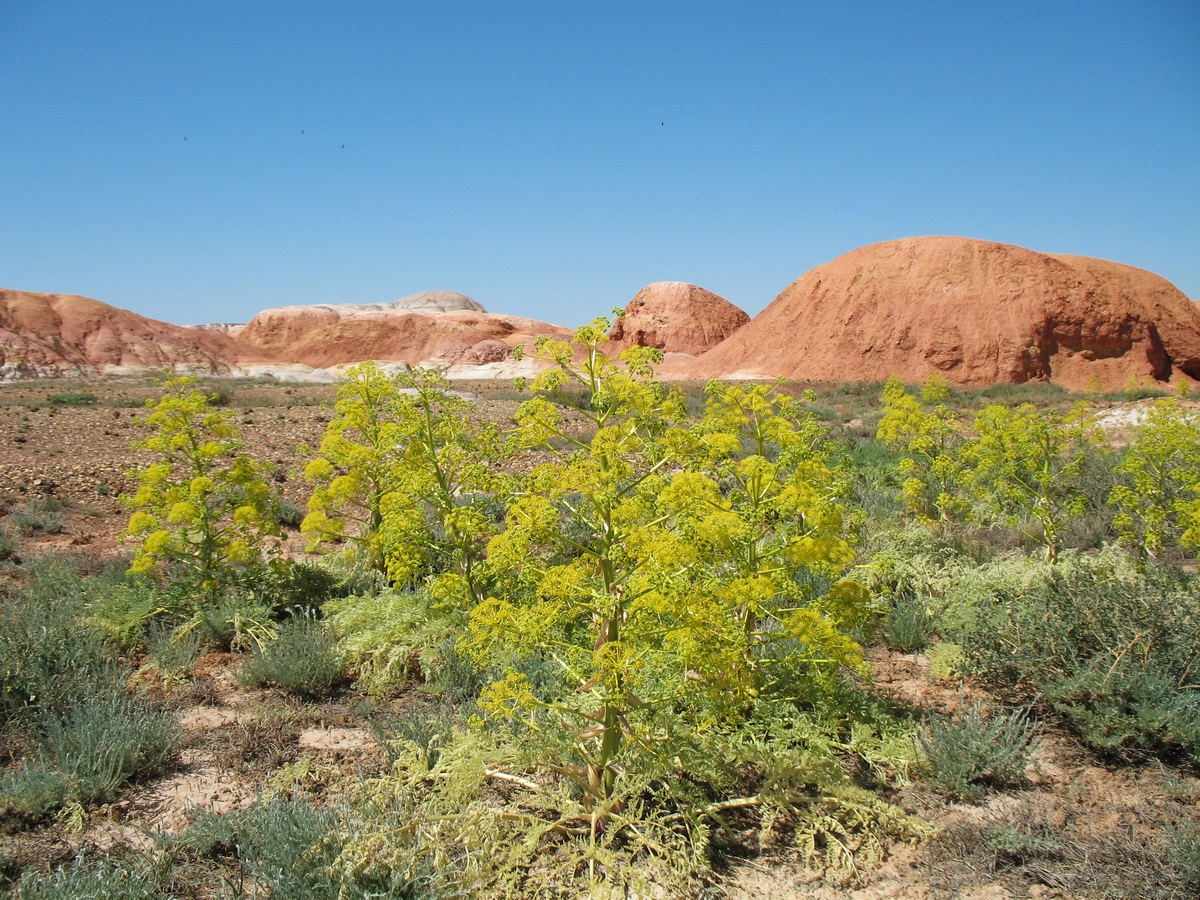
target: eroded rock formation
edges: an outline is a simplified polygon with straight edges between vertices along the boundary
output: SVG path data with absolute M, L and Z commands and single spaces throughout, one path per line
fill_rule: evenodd
M 246 345 L 225 334 L 162 323 L 82 296 L 0 290 L 0 378 L 69 375 L 88 375 L 168 369 L 172 371 L 222 375 L 251 373 L 258 368 L 275 366 L 281 361 L 268 351 Z
M 439 306 L 423 302 L 411 305 L 404 304 L 289 306 L 263 311 L 238 332 L 238 339 L 287 360 L 325 369 L 369 360 L 416 365 L 456 366 L 495 363 L 507 359 L 516 345 L 530 344 L 539 335 L 569 338 L 570 330 L 522 317 L 493 314 L 460 305 L 453 300 Z M 477 305 L 462 295 L 454 295 Z
M 714 347 L 751 319 L 745 312 L 723 298 L 696 285 L 679 282 L 656 282 L 641 289 L 625 308 L 625 315 L 615 322 L 610 332 L 609 352 L 617 352 L 630 346 L 638 345 L 656 348 L 668 353 L 700 354 Z
M 1200 379 L 1200 309 L 1168 281 L 1149 272 L 1105 260 L 1041 253 L 1010 245 L 956 237 L 918 237 L 864 246 L 805 273 L 753 320 L 695 362 L 688 373 L 696 377 L 726 377 L 737 374 L 837 380 L 882 380 L 893 374 L 913 382 L 936 370 L 953 383 L 980 385 L 1045 379 L 1079 391 L 1096 379 L 1105 390 L 1121 389 L 1131 380 L 1169 382 L 1184 377 Z

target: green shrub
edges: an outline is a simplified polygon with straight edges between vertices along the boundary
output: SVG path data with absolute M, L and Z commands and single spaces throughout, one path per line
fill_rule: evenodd
M 987 788 L 1014 787 L 1024 782 L 1025 770 L 1030 758 L 1032 726 L 1025 710 L 994 717 L 988 716 L 979 705 L 964 708 L 954 719 L 934 719 L 918 735 L 918 743 L 925 760 L 925 770 L 932 785 L 949 796 L 965 800 L 978 800 Z
M 977 545 L 957 546 L 954 536 L 934 533 L 922 526 L 912 526 L 880 532 L 872 537 L 875 548 L 868 567 L 872 592 L 894 605 L 902 599 L 925 607 L 943 629 L 956 627 L 962 618 L 973 618 L 976 603 L 970 598 L 961 598 L 974 573 L 979 570 L 979 562 L 966 553 L 978 549 Z
M 0 562 L 18 559 L 20 554 L 21 544 L 19 530 L 6 523 L 0 523 Z
M 365 555 L 351 552 L 324 555 L 314 564 L 333 575 L 335 582 L 328 596 L 335 598 L 360 597 L 378 595 L 390 587 L 385 575 L 372 567 Z
M 174 751 L 178 738 L 178 729 L 165 713 L 153 710 L 144 703 L 121 694 L 85 698 L 64 712 L 45 711 L 38 726 L 36 755 L 19 768 L 0 777 L 0 810 L 35 819 L 71 801 L 87 804 L 111 800 L 119 787 L 136 774 L 142 776 L 157 772 Z
M 1155 384 L 1151 383 L 1128 383 L 1123 390 L 1115 392 L 1109 392 L 1102 395 L 1103 399 L 1110 402 L 1134 402 L 1147 399 L 1155 399 L 1166 398 L 1170 396 L 1168 392 Z
M 260 579 L 254 591 L 278 613 L 291 610 L 317 611 L 327 600 L 346 596 L 350 592 L 346 583 L 346 576 L 335 567 L 320 561 L 278 559 L 263 567 L 256 574 Z
M 1061 856 L 1062 842 L 1056 833 L 1043 822 L 1020 821 L 1016 822 L 1001 822 L 984 829 L 982 836 L 986 844 L 995 854 L 998 862 L 1013 865 L 1027 865 L 1037 860 L 1054 859 Z
M 1069 675 L 1047 685 L 1044 695 L 1060 710 L 1091 745 L 1101 750 L 1118 751 L 1129 748 L 1146 749 L 1181 749 L 1195 760 L 1200 760 L 1200 698 L 1192 691 L 1181 690 L 1179 683 L 1158 662 L 1121 659 L 1113 663 L 1106 656 L 1081 663 Z
M 1173 827 L 1168 833 L 1170 857 L 1182 882 L 1193 890 L 1200 890 L 1200 824 L 1193 821 Z
M 25 873 L 16 888 L 14 896 L 20 900 L 155 900 L 166 896 L 159 888 L 151 872 L 145 867 L 131 868 L 115 861 L 104 859 L 94 862 L 81 855 L 68 867 L 60 867 L 48 875 Z
M 123 688 L 124 674 L 111 658 L 101 635 L 79 623 L 84 609 L 84 589 L 69 562 L 50 556 L 30 566 L 28 586 L 0 606 L 0 725 L 18 718 L 26 722 L 40 710 L 65 711 L 82 697 L 117 692 Z
M 306 514 L 302 508 L 287 500 L 277 499 L 274 503 L 274 518 L 277 524 L 290 528 L 298 528 Z
M 275 638 L 277 633 L 273 609 L 259 600 L 236 591 L 231 591 L 221 596 L 215 603 L 198 605 L 191 619 L 180 628 L 180 633 L 185 634 L 195 630 L 202 645 L 214 645 L 218 650 L 241 650 L 251 647 L 260 648 Z
M 1080 470 L 1079 487 L 1083 497 L 1079 515 L 1067 521 L 1061 535 L 1063 546 L 1081 550 L 1097 550 L 1118 537 L 1113 525 L 1113 509 L 1110 498 L 1113 490 L 1120 480 L 1117 468 L 1119 458 L 1111 453 L 1094 452 L 1084 456 Z
M 52 395 L 47 398 L 47 402 L 53 405 L 58 406 L 66 405 L 73 406 L 81 406 L 92 405 L 97 401 L 97 397 L 93 394 L 89 392 L 65 392 Z
M 1086 405 L 1079 404 L 1064 416 L 1026 404 L 1013 408 L 1000 405 L 989 406 L 977 413 L 972 426 L 972 434 L 957 456 L 961 487 L 972 506 L 972 514 L 988 524 L 998 522 L 1015 527 L 1044 546 L 1047 560 L 1054 562 L 1063 546 L 1063 528 L 1087 512 L 1089 497 L 1084 488 L 1085 465 L 1100 451 L 1101 436 Z
M 53 534 L 63 533 L 66 526 L 65 520 L 61 514 L 62 503 L 52 498 L 35 497 L 27 501 L 24 506 L 10 515 L 10 523 L 21 534 L 28 535 L 36 533 Z
M 200 637 L 194 632 L 182 633 L 166 625 L 159 624 L 151 626 L 148 637 L 148 649 L 153 659 L 154 665 L 160 675 L 165 678 L 181 678 L 193 665 L 198 655 L 200 647 Z
M 1035 382 L 1015 383 L 1001 382 L 993 385 L 979 392 L 979 395 L 990 401 L 1016 405 L 1026 403 L 1041 405 L 1057 404 L 1070 401 L 1072 397 L 1071 393 L 1059 385 L 1046 382 Z
M 832 395 L 849 397 L 865 401 L 872 406 L 877 406 L 882 395 L 884 383 L 880 381 L 856 381 L 840 383 L 832 389 Z M 960 396 L 959 391 L 953 389 L 952 393 L 956 398 Z
M 455 728 L 456 718 L 452 709 L 444 705 L 411 708 L 396 724 L 394 734 L 382 734 L 386 742 L 401 741 L 417 748 L 423 756 L 426 765 L 432 768 L 437 764 L 442 748 L 450 743 Z M 392 749 L 388 753 L 395 759 L 396 750 Z
M 312 616 L 301 615 L 282 622 L 275 641 L 254 649 L 251 658 L 244 665 L 238 679 L 242 684 L 255 687 L 272 686 L 304 698 L 317 698 L 332 695 L 345 681 L 345 666 L 335 646 L 335 640 L 323 623 Z
M 140 645 L 152 623 L 171 617 L 178 617 L 182 612 L 178 599 L 170 591 L 164 591 L 151 581 L 140 578 L 123 578 L 112 583 L 105 591 L 93 591 L 87 609 L 86 623 L 100 632 L 122 651 L 129 651 Z
M 1056 567 L 1010 557 L 982 568 L 966 581 L 973 595 L 960 608 L 958 634 L 951 637 L 964 647 L 964 668 L 997 689 L 1025 697 L 1040 694 L 1095 747 L 1111 751 L 1178 751 L 1200 761 L 1200 700 L 1190 688 L 1200 652 L 1200 623 L 1194 599 L 1200 594 L 1200 575 L 1162 568 L 1139 569 L 1134 560 L 1114 547 L 1090 557 L 1069 552 Z
M 664 785 L 648 779 L 643 771 L 632 772 L 621 782 L 614 802 L 621 816 L 611 828 L 588 828 L 589 816 L 576 790 L 561 782 L 547 782 L 540 790 L 532 780 L 521 778 L 519 783 L 494 782 L 489 772 L 518 753 L 524 765 L 531 761 L 527 745 L 494 746 L 480 730 L 458 730 L 429 767 L 429 755 L 415 743 L 399 742 L 398 755 L 389 773 L 354 786 L 342 834 L 346 837 L 334 869 L 357 889 L 374 888 L 374 896 L 452 897 L 547 897 L 698 896 L 707 868 L 705 830 L 664 799 Z M 513 815 L 497 816 L 489 783 L 504 784 Z M 608 815 L 607 802 L 590 813 Z M 553 841 L 553 856 L 546 855 L 546 837 Z M 547 826 L 536 825 L 534 815 L 549 819 Z
M 884 637 L 889 648 L 904 653 L 912 653 L 921 651 L 929 645 L 933 630 L 935 619 L 924 602 L 908 594 L 902 594 L 896 598 L 886 616 L 884 624 Z
M 454 638 L 448 636 L 437 647 L 432 661 L 425 665 L 428 686 L 448 700 L 459 702 L 476 698 L 482 689 L 496 674 L 480 667 L 468 656 L 458 651 Z
M 898 456 L 882 441 L 872 437 L 846 446 L 838 458 L 839 465 L 850 475 L 850 487 L 855 506 L 864 511 L 860 526 L 860 543 L 869 546 L 880 538 L 880 524 L 896 520 L 902 511 L 901 492 L 903 477 L 898 468 Z
M 421 896 L 400 891 L 371 894 L 360 889 L 331 869 L 343 847 L 339 817 L 335 811 L 315 808 L 300 800 L 276 800 L 269 803 L 259 803 L 244 810 L 223 815 L 203 811 L 185 833 L 169 841 L 169 846 L 204 857 L 233 857 L 242 877 L 255 885 L 258 890 L 254 895 L 281 900 L 335 900 L 374 896 Z

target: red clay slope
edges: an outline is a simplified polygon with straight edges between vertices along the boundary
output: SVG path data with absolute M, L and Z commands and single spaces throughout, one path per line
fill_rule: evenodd
M 561 339 L 570 336 L 568 329 L 524 318 L 463 309 L 445 311 L 322 305 L 281 307 L 265 310 L 238 332 L 238 339 L 291 361 L 323 368 L 372 360 L 416 365 L 437 362 L 477 365 L 506 359 L 517 344 L 532 344 L 535 337 L 544 334 Z
M 784 290 L 767 309 L 693 364 L 691 377 L 718 378 L 740 373 L 801 379 L 880 380 L 894 374 L 913 382 L 936 370 L 953 383 L 979 385 L 1044 379 L 1079 391 L 1095 377 L 1109 391 L 1125 386 L 1130 378 L 1166 382 L 1184 377 L 1200 379 L 1200 309 L 1167 280 L 1143 270 L 1103 260 L 1041 253 L 1014 246 L 958 237 L 916 237 L 865 246 L 811 270 Z
M 163 368 L 208 374 L 230 374 L 244 364 L 271 364 L 280 361 L 273 354 L 246 345 L 226 335 L 163 323 L 81 296 L 0 290 L 0 376 L 15 377 L 100 374 L 117 369 L 143 370 Z
M 617 320 L 612 327 L 606 352 L 614 353 L 634 345 L 647 346 L 671 353 L 701 354 L 717 345 L 750 320 L 748 314 L 725 299 L 705 289 L 692 284 L 677 282 L 656 282 L 641 289 L 625 308 L 625 315 Z

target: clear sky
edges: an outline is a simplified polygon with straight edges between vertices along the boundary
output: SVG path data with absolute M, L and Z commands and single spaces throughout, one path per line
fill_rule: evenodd
M 245 320 L 266 307 L 299 303 L 388 301 L 423 289 L 467 292 L 489 309 L 574 326 L 626 302 L 645 284 L 660 280 L 694 281 L 755 314 L 804 271 L 866 243 L 922 234 L 953 234 L 1115 260 L 1155 271 L 1200 300 L 1200 4 L 1194 0 L 1031 2 L 576 2 L 398 2 L 277 0 L 0 0 L 0 287 L 83 295 L 176 324 Z

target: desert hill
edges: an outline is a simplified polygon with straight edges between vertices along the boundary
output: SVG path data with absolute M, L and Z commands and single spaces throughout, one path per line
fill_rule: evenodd
M 669 353 L 701 354 L 714 347 L 750 320 L 748 314 L 725 299 L 697 285 L 679 282 L 656 282 L 641 289 L 625 307 L 625 315 L 617 320 L 610 331 L 610 351 L 617 352 L 633 345 L 652 347 Z
M 237 339 L 281 358 L 321 369 L 371 360 L 412 365 L 447 366 L 454 370 L 502 363 L 510 358 L 514 346 L 531 342 L 539 335 L 568 338 L 571 330 L 526 318 L 489 313 L 477 302 L 454 292 L 426 292 L 388 304 L 288 306 L 265 310 L 237 331 Z
M 638 343 L 665 351 L 665 378 L 783 377 L 800 379 L 881 380 L 893 374 L 912 382 L 938 371 L 953 383 L 975 385 L 1045 379 L 1078 391 L 1097 381 L 1109 391 L 1137 382 L 1200 379 L 1200 308 L 1161 276 L 1100 259 L 1043 253 L 1009 245 L 956 237 L 917 237 L 862 247 L 804 273 L 754 319 L 722 298 L 696 285 L 661 281 L 641 289 L 612 328 L 610 352 Z M 0 378 L 133 372 L 166 368 L 203 374 L 270 375 L 286 379 L 331 380 L 332 369 L 362 361 L 439 367 L 455 378 L 509 377 L 539 369 L 535 360 L 513 361 L 512 348 L 545 335 L 565 340 L 570 330 L 523 317 L 490 313 L 470 297 L 451 291 L 427 291 L 387 303 L 286 306 L 262 311 L 247 324 L 185 327 L 159 322 L 85 297 L 0 290 Z
M 225 334 L 194 329 L 161 322 L 81 296 L 0 290 L 0 378 L 131 373 L 164 369 L 201 374 L 230 375 L 256 374 L 259 369 L 286 370 L 290 367 L 270 352 L 248 346 Z
M 809 271 L 783 291 L 767 309 L 697 361 L 687 372 L 693 377 L 716 378 L 741 374 L 805 379 L 882 380 L 893 374 L 914 382 L 935 371 L 958 385 L 1048 380 L 1079 391 L 1096 378 L 1105 389 L 1120 389 L 1131 379 L 1167 382 L 1183 377 L 1200 379 L 1200 309 L 1167 280 L 1143 270 L 1099 259 L 1041 253 L 1014 246 L 958 237 L 916 237 L 868 245 Z

